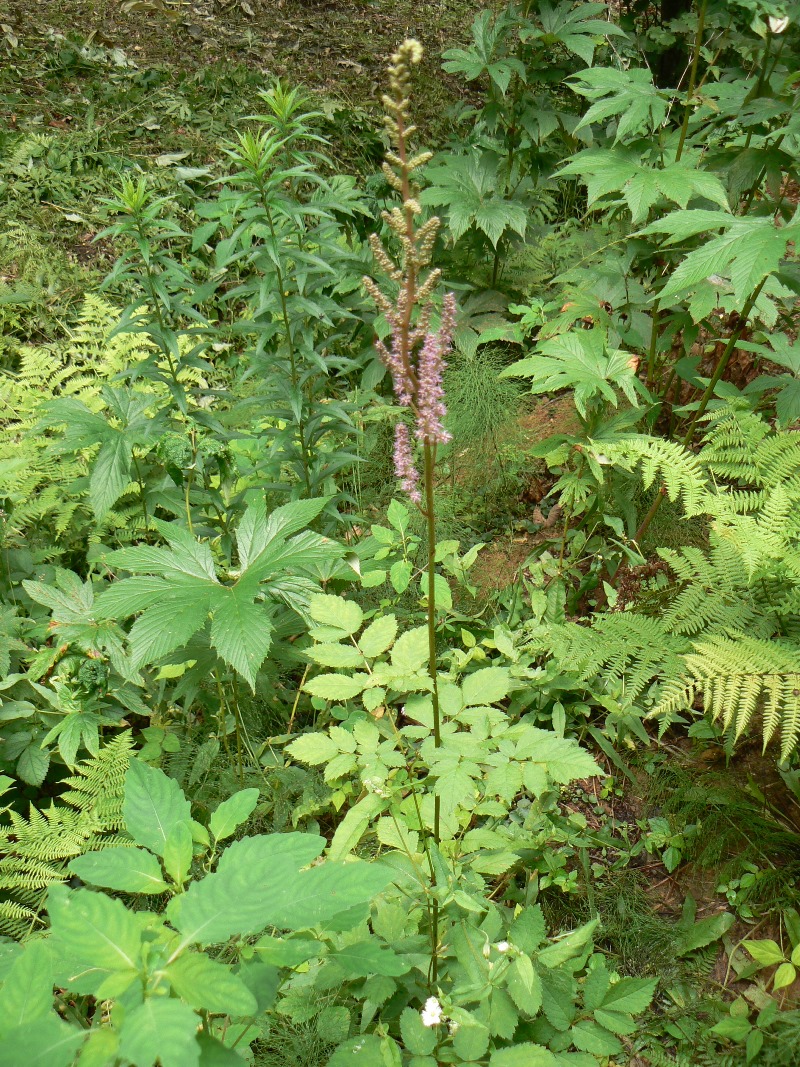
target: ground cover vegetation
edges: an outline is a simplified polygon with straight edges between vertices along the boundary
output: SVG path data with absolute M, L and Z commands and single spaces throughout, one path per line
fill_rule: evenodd
M 107 0 L 0 19 L 0 392 L 0 1067 L 312 1067 L 551 1067 L 796 1066 L 800 1019 L 800 348 L 798 344 L 800 4 L 765 0 L 461 3 L 399 5 Z M 340 49 L 330 28 L 363 20 Z

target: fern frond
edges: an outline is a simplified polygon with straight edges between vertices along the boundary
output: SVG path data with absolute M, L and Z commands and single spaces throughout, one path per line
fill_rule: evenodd
M 628 439 L 614 442 L 604 446 L 603 451 L 614 463 L 630 471 L 640 470 L 644 486 L 648 488 L 656 484 L 665 488 L 670 501 L 680 500 L 687 515 L 702 514 L 704 500 L 709 488 L 708 480 L 699 459 L 676 442 L 639 435 L 631 435 Z
M 130 731 L 118 735 L 102 748 L 97 755 L 78 765 L 74 776 L 66 780 L 67 790 L 61 797 L 63 804 L 51 804 L 49 809 L 39 810 L 32 805 L 27 818 L 12 810 L 7 812 L 8 823 L 0 828 L 0 930 L 15 937 L 23 937 L 36 922 L 47 886 L 67 879 L 67 864 L 71 858 L 89 851 L 131 843 L 129 838 L 121 834 L 125 776 L 133 747 Z
M 702 695 L 705 710 L 721 721 L 736 740 L 748 729 L 755 714 L 761 712 L 764 749 L 779 729 L 781 738 L 781 759 L 787 759 L 800 739 L 800 649 L 781 642 L 763 640 L 739 633 L 728 635 L 712 635 L 695 642 L 693 651 L 683 656 L 684 674 L 682 680 L 675 680 L 663 693 L 654 715 L 673 715 L 683 708 L 690 708 L 696 693 Z

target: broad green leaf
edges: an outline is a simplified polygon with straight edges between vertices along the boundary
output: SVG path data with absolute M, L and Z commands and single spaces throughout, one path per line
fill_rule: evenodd
M 532 905 L 525 907 L 514 921 L 509 932 L 509 940 L 519 948 L 528 953 L 534 952 L 544 940 L 546 935 L 546 925 L 540 905 Z
M 638 1028 L 638 1023 L 629 1015 L 622 1012 L 607 1010 L 603 1008 L 598 1008 L 594 1010 L 594 1017 L 597 1022 L 606 1029 L 615 1034 L 622 1035 L 626 1035 L 634 1033 Z
M 768 940 L 750 941 L 744 941 L 743 946 L 761 967 L 766 967 L 784 962 L 784 954 L 780 947 L 774 940 Z
M 358 640 L 359 647 L 364 656 L 370 658 L 380 655 L 388 650 L 394 642 L 397 632 L 397 618 L 392 614 L 388 614 L 379 617 L 365 629 Z
M 383 1046 L 383 1039 L 373 1034 L 365 1034 L 349 1039 L 340 1045 L 326 1063 L 326 1067 L 384 1067 L 385 1063 L 382 1052 Z
M 348 810 L 345 816 L 339 823 L 332 839 L 328 855 L 330 860 L 342 860 L 357 847 L 367 828 L 388 805 L 388 801 L 374 793 L 369 793 Z
M 556 1056 L 543 1046 L 530 1043 L 523 1043 L 510 1048 L 494 1050 L 489 1060 L 489 1067 L 558 1067 L 559 1062 Z
M 254 603 L 251 597 L 241 592 L 238 586 L 226 590 L 224 596 L 214 608 L 211 630 L 211 643 L 222 659 L 247 681 L 254 692 L 257 674 L 267 656 L 272 640 L 273 624 L 263 605 Z
M 240 564 L 243 571 L 248 569 L 276 538 L 284 540 L 309 526 L 319 515 L 327 503 L 327 498 L 319 498 L 300 501 L 293 501 L 277 509 L 267 516 L 264 497 L 260 494 L 249 503 L 236 532 L 236 538 Z
M 598 67 L 583 71 L 571 78 L 575 91 L 594 102 L 575 128 L 576 131 L 595 123 L 603 122 L 611 117 L 618 116 L 615 143 L 634 133 L 654 131 L 662 124 L 666 116 L 669 100 L 667 95 L 654 87 L 651 71 L 637 67 L 627 70 L 614 67 Z
M 340 748 L 327 733 L 308 733 L 301 735 L 286 747 L 286 751 L 295 759 L 312 766 L 328 763 L 340 753 Z
M 246 1061 L 233 1049 L 228 1047 L 218 1040 L 205 1033 L 200 1032 L 197 1038 L 200 1049 L 200 1056 L 199 1067 L 241 1067 Z
M 198 1067 L 200 1058 L 200 1047 L 196 1039 L 200 1020 L 191 1008 L 174 999 L 162 997 L 148 999 L 126 1014 L 120 1032 L 120 1058 L 136 1067 L 151 1067 L 157 1062 L 163 1067 Z
M 37 787 L 41 786 L 47 773 L 50 762 L 50 753 L 42 749 L 38 743 L 34 742 L 26 747 L 18 758 L 16 766 L 16 772 L 19 778 L 27 784 Z
M 140 848 L 130 848 L 122 846 L 84 854 L 69 862 L 70 870 L 88 884 L 131 893 L 154 894 L 168 891 L 158 859 L 152 853 Z
M 291 897 L 299 879 L 298 870 L 318 856 L 324 845 L 324 840 L 313 835 L 286 833 L 245 838 L 233 843 L 226 848 L 215 872 L 191 884 L 183 895 L 173 898 L 167 906 L 167 917 L 181 934 L 181 947 L 194 942 L 204 945 L 224 942 L 236 934 L 256 934 L 269 925 L 278 925 L 273 918 L 287 896 Z
M 733 924 L 735 917 L 732 913 L 725 912 L 707 917 L 693 924 L 681 932 L 677 944 L 677 955 L 682 956 L 708 945 L 722 937 Z
M 409 509 L 398 500 L 392 499 L 387 510 L 387 518 L 390 523 L 398 532 L 402 533 L 407 529 L 410 519 Z
M 0 1044 L 0 1067 L 66 1067 L 73 1063 L 76 1052 L 85 1039 L 86 1031 L 69 1025 L 52 1013 L 36 1020 L 35 1025 L 26 1024 L 5 1034 Z
M 508 695 L 510 684 L 510 675 L 507 668 L 495 667 L 486 667 L 466 676 L 462 682 L 462 689 L 465 706 L 470 707 L 487 705 L 501 701 Z
M 779 990 L 793 984 L 797 976 L 797 971 L 794 965 L 789 962 L 784 962 L 776 970 L 773 981 L 773 986 L 774 990 Z
M 94 462 L 89 483 L 89 499 L 98 522 L 104 518 L 124 492 L 130 481 L 130 469 L 132 453 L 131 441 L 122 433 L 109 428 L 110 432 L 100 450 Z
M 34 941 L 29 943 L 12 965 L 0 988 L 0 1044 L 3 1039 L 2 1035 L 8 1031 L 34 1024 L 51 1012 L 53 1005 L 53 965 L 48 946 L 42 941 Z
M 329 956 L 348 977 L 365 977 L 376 974 L 394 977 L 407 973 L 411 965 L 389 948 L 380 944 L 375 938 L 350 945 L 337 951 Z
M 270 895 L 269 924 L 282 929 L 303 930 L 325 922 L 355 906 L 371 900 L 383 890 L 391 880 L 391 871 L 376 862 L 353 861 L 344 863 L 329 862 L 306 870 L 294 880 L 294 884 L 276 888 Z
M 311 598 L 309 610 L 313 620 L 319 624 L 335 627 L 349 634 L 354 634 L 361 626 L 363 619 L 363 613 L 359 605 L 342 597 L 328 594 L 319 594 Z
M 151 767 L 140 760 L 132 758 L 125 779 L 125 797 L 123 805 L 123 815 L 126 828 L 136 842 L 163 857 L 165 844 L 171 829 L 180 823 L 190 824 L 191 818 L 191 805 L 184 795 L 178 783 L 159 769 Z
M 710 1032 L 735 1041 L 744 1041 L 750 1032 L 751 1026 L 749 1019 L 745 1016 L 730 1016 L 722 1019 L 710 1029 Z
M 193 838 L 190 824 L 185 822 L 179 822 L 170 829 L 164 846 L 163 863 L 165 871 L 176 885 L 182 886 L 187 879 L 191 866 L 193 854 Z
M 231 836 L 238 827 L 247 820 L 257 805 L 260 793 L 256 787 L 239 791 L 220 804 L 211 816 L 210 823 L 210 829 L 216 841 L 221 841 Z
M 255 1015 L 257 1011 L 256 999 L 244 983 L 234 975 L 226 964 L 213 960 L 201 952 L 185 952 L 164 970 L 174 991 L 193 1008 L 205 1010 L 214 1014 L 227 1014 L 233 1016 L 244 1016 Z
M 129 912 L 121 901 L 86 889 L 69 890 L 65 885 L 50 885 L 48 896 L 48 909 L 53 939 L 65 955 L 95 970 L 99 981 L 107 972 L 138 971 L 141 965 L 142 932 L 149 919 L 147 914 Z
M 92 1029 L 82 1049 L 76 1067 L 108 1067 L 108 1064 L 116 1062 L 119 1044 L 119 1039 L 117 1033 L 109 1028 Z
M 254 947 L 264 961 L 276 967 L 295 967 L 323 954 L 324 950 L 323 944 L 315 939 L 304 937 L 282 939 L 266 935 L 257 941 Z
M 304 685 L 304 689 L 312 695 L 332 702 L 350 699 L 362 692 L 368 679 L 366 675 L 353 677 L 341 674 L 323 674 L 312 679 Z
M 389 575 L 392 586 L 398 594 L 402 594 L 407 589 L 410 582 L 413 571 L 413 566 L 411 562 L 407 560 L 399 560 L 392 564 L 389 571 Z

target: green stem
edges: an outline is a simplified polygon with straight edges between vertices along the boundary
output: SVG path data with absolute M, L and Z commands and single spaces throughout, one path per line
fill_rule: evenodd
M 652 388 L 655 376 L 655 366 L 657 354 L 658 329 L 659 321 L 659 306 L 657 301 L 653 308 L 651 329 L 652 330 L 648 353 L 647 375 L 646 384 L 648 388 Z
M 428 547 L 427 577 L 428 581 L 427 619 L 429 654 L 428 671 L 432 685 L 432 697 L 434 744 L 436 748 L 441 747 L 441 720 L 439 702 L 436 653 L 435 578 L 436 533 L 435 526 L 434 472 L 435 456 L 434 447 L 426 440 L 424 448 L 425 511 Z M 431 939 L 431 980 L 436 983 L 438 976 L 439 903 L 434 894 L 432 914 Z M 434 796 L 434 842 L 438 848 L 441 839 L 440 828 L 440 796 Z M 435 889 L 436 883 L 435 870 L 432 865 L 432 879 Z
M 282 317 L 289 356 L 291 382 L 293 391 L 297 391 L 299 379 L 296 362 L 296 354 L 291 329 L 291 324 L 285 290 L 283 272 L 278 261 L 277 246 L 277 239 L 272 212 L 267 199 L 263 183 L 258 186 L 275 249 L 275 267 Z M 301 459 L 307 496 L 311 498 L 312 492 L 310 473 L 310 462 L 308 448 L 305 436 L 305 426 L 301 416 L 297 421 L 297 430 L 301 453 Z
M 698 18 L 698 23 L 693 52 L 689 84 L 686 98 L 685 107 L 679 142 L 676 153 L 675 162 L 680 161 L 685 143 L 691 111 L 692 99 L 696 84 L 698 64 L 704 30 L 707 5 L 707 0 L 702 0 Z

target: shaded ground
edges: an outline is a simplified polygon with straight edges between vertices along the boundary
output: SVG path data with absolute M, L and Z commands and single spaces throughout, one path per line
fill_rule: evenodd
M 418 36 L 426 50 L 422 73 L 426 89 L 418 101 L 426 116 L 442 118 L 442 107 L 452 102 L 457 87 L 440 70 L 441 51 L 468 37 L 471 19 L 481 5 L 474 0 L 225 0 L 39 0 L 34 7 L 29 0 L 6 0 L 9 13 L 2 18 L 19 38 L 56 31 L 65 34 L 78 34 L 105 48 L 119 49 L 138 66 L 174 66 L 190 72 L 214 63 L 245 64 L 269 77 L 278 75 L 364 106 L 378 100 L 387 57 L 405 36 Z

